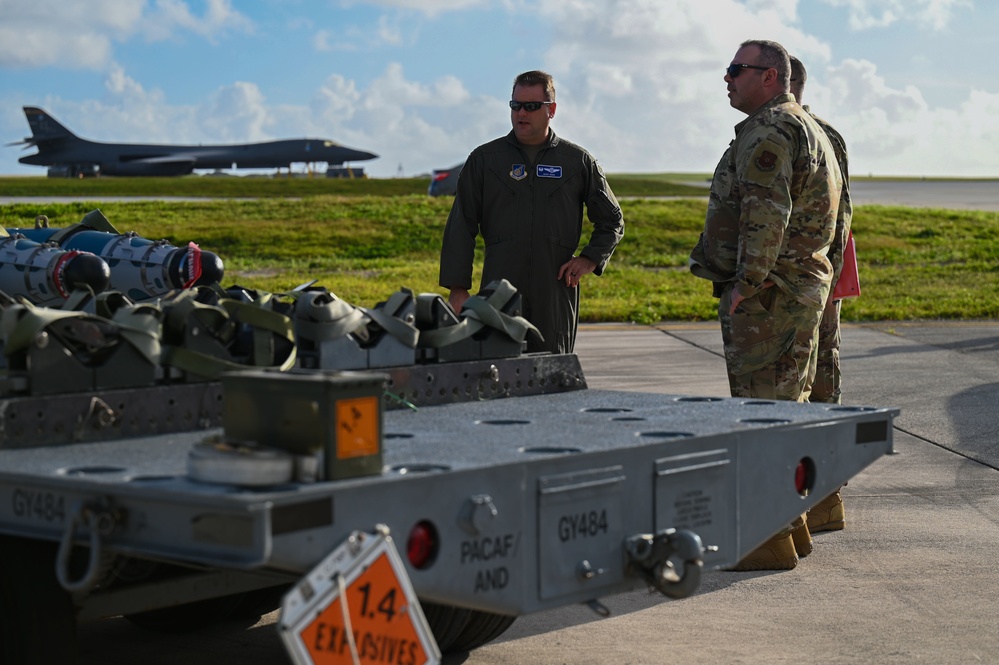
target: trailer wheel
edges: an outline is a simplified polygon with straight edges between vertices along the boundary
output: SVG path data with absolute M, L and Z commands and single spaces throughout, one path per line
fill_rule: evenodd
M 242 593 L 240 598 L 232 614 L 233 618 L 244 619 L 259 619 L 264 615 L 268 614 L 280 608 L 284 595 L 289 591 L 290 585 L 281 585 L 283 586 L 264 588 Z
M 442 653 L 447 652 L 454 641 L 462 632 L 470 616 L 470 610 L 421 600 L 420 602 L 424 613 L 438 646 Z
M 513 616 L 473 610 L 468 610 L 470 617 L 461 633 L 455 638 L 448 648 L 449 653 L 463 653 L 471 651 L 496 639 L 514 623 L 517 617 Z
M 172 633 L 191 632 L 212 624 L 232 618 L 239 608 L 243 594 L 234 594 L 227 596 L 208 599 L 180 605 L 124 615 L 125 619 L 140 627 L 157 632 Z
M 70 595 L 57 582 L 55 571 L 57 544 L 0 535 L 0 662 L 30 665 L 44 665 L 52 663 L 78 663 L 75 608 Z

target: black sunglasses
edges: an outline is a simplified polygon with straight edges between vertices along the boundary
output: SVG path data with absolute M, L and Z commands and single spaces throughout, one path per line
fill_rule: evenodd
M 743 69 L 767 70 L 772 68 L 768 67 L 738 63 L 734 63 L 729 65 L 726 69 L 727 75 L 734 79 L 739 76 Z
M 523 108 L 530 113 L 538 110 L 544 105 L 549 105 L 555 102 L 545 102 L 533 101 L 523 102 L 512 100 L 509 103 L 510 108 L 514 111 L 519 111 Z

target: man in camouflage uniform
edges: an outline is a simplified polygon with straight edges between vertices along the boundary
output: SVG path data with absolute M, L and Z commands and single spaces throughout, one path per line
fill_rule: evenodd
M 816 376 L 809 399 L 812 402 L 842 403 L 842 376 L 840 362 L 840 318 L 841 300 L 830 297 L 824 310 L 819 329 L 819 343 Z M 813 113 L 806 104 L 802 107 L 824 131 L 832 146 L 843 178 L 843 185 L 837 217 L 836 233 L 828 254 L 834 273 L 833 286 L 838 279 L 843 267 L 843 253 L 851 230 L 852 208 L 849 188 L 848 159 L 846 144 L 841 134 L 826 121 Z M 791 67 L 790 90 L 800 105 L 808 73 L 799 59 L 790 56 Z
M 690 267 L 694 275 L 712 280 L 718 306 L 732 396 L 807 401 L 814 377 L 819 321 L 831 288 L 833 270 L 827 254 L 834 240 L 842 179 L 831 144 L 812 118 L 795 101 L 789 92 L 790 64 L 786 49 L 773 41 L 752 40 L 742 43 L 725 75 L 731 105 L 750 116 L 736 126 L 736 136 L 714 172 L 704 230 L 691 254 Z M 802 519 L 797 520 L 800 539 L 792 539 L 790 527 L 770 540 L 738 564 L 737 570 L 788 569 L 797 565 L 798 555 L 793 540 L 800 540 L 801 555 L 809 553 L 812 542 Z
M 809 399 L 813 402 L 842 403 L 842 376 L 840 362 L 840 318 L 841 300 L 829 297 L 820 322 L 816 376 Z M 812 113 L 807 105 L 802 105 L 803 109 L 808 112 L 826 134 L 834 150 L 843 179 L 843 185 L 837 217 L 836 234 L 828 255 L 834 270 L 833 286 L 838 279 L 843 269 L 843 252 L 850 234 L 852 219 L 852 206 L 849 189 L 848 160 L 846 144 L 841 134 L 826 121 Z M 845 525 L 845 512 L 841 493 L 839 489 L 808 512 L 807 525 L 811 533 L 843 529 Z M 790 90 L 800 105 L 802 100 L 804 87 L 807 80 L 807 70 L 798 58 L 790 56 L 791 71 Z

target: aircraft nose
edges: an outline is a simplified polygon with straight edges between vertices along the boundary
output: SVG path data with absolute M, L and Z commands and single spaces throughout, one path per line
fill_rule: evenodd
M 363 161 L 378 158 L 378 155 L 370 152 L 352 149 L 347 149 L 347 157 L 343 160 L 347 162 L 356 161 Z

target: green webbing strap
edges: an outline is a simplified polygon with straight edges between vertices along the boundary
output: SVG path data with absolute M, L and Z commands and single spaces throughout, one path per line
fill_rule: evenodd
M 220 303 L 232 318 L 253 327 L 254 339 L 254 364 L 260 366 L 270 366 L 274 359 L 271 335 L 275 335 L 289 341 L 290 351 L 287 358 L 281 364 L 276 366 L 280 371 L 286 371 L 294 365 L 296 357 L 294 326 L 291 318 L 270 309 L 277 300 L 272 294 L 263 294 L 258 300 L 248 303 L 224 298 Z
M 532 332 L 543 339 L 537 328 L 526 319 L 520 316 L 511 316 L 500 311 L 516 293 L 516 289 L 506 279 L 498 281 L 494 290 L 486 299 L 479 295 L 473 296 L 466 301 L 461 312 L 462 320 L 458 324 L 431 330 L 425 330 L 420 333 L 420 345 L 429 348 L 440 348 L 470 337 L 484 328 L 488 327 L 504 333 L 513 341 L 523 342 L 528 332 Z
M 94 297 L 94 293 L 89 285 L 84 285 L 71 292 L 61 307 L 62 311 L 76 311 L 80 310 Z
M 198 293 L 194 290 L 185 290 L 172 293 L 168 305 L 165 309 L 164 332 L 170 331 L 183 340 L 189 319 L 193 316 L 207 329 L 217 335 L 220 330 L 228 321 L 228 313 L 220 307 L 197 302 L 195 298 Z M 164 345 L 162 349 L 162 365 L 175 367 L 188 373 L 209 378 L 218 377 L 222 372 L 237 369 L 245 369 L 245 365 L 207 354 L 191 350 L 181 346 Z
M 37 334 L 56 321 L 71 318 L 86 318 L 90 316 L 82 312 L 57 310 L 49 308 L 37 307 L 22 297 L 20 301 L 20 307 L 14 306 L 4 310 L 2 321 L 3 334 L 6 340 L 4 347 L 4 354 L 8 356 L 28 348 L 32 343 Z
M 4 310 L 2 321 L 3 334 L 6 340 L 4 347 L 4 354 L 9 356 L 29 347 L 37 335 L 55 322 L 69 318 L 108 321 L 105 317 L 99 317 L 83 312 L 38 307 L 23 299 L 21 309 L 14 307 Z M 159 320 L 154 308 L 151 316 L 150 307 L 146 306 L 141 313 L 138 307 L 131 311 L 119 311 L 119 315 L 110 320 L 115 326 L 121 339 L 131 345 L 154 365 L 158 364 L 160 359 Z
M 496 290 L 486 299 L 470 298 L 463 308 L 471 310 L 467 318 L 477 319 L 486 326 L 501 331 L 514 341 L 522 343 L 525 339 L 528 331 L 532 331 L 540 337 L 540 333 L 537 328 L 526 319 L 520 316 L 511 316 L 503 313 L 500 308 L 506 305 L 517 292 L 507 280 L 502 280 Z
M 159 366 L 162 352 L 161 339 L 161 311 L 158 306 L 150 304 L 142 304 L 120 307 L 110 318 L 119 328 L 121 337 L 130 344 L 154 366 Z
M 163 364 L 178 368 L 188 373 L 208 378 L 215 378 L 228 371 L 244 370 L 248 367 L 243 364 L 202 353 L 192 351 L 183 347 L 163 346 Z
M 83 227 L 83 223 L 77 223 L 61 229 L 53 233 L 47 240 L 47 242 L 53 242 L 60 246 L 61 246 L 63 241 L 75 233 Z
M 415 327 L 385 312 L 388 311 L 398 311 L 405 302 L 413 297 L 412 291 L 404 288 L 392 295 L 381 309 L 375 309 L 359 308 L 392 337 L 411 348 L 416 348 L 421 332 Z
M 95 209 L 84 216 L 81 222 L 66 227 L 55 232 L 48 238 L 48 242 L 54 242 L 62 247 L 62 242 L 80 230 L 87 229 L 111 233 L 117 235 L 121 235 L 119 231 L 114 227 L 100 209 Z
M 195 316 L 200 323 L 217 335 L 230 320 L 250 325 L 253 330 L 253 361 L 255 366 L 274 368 L 285 371 L 293 367 L 296 357 L 293 328 L 291 319 L 270 309 L 276 300 L 272 294 L 263 294 L 255 301 L 247 303 L 232 299 L 221 299 L 218 306 L 203 304 L 195 300 L 197 292 L 193 290 L 185 290 L 178 293 L 167 313 L 165 324 L 169 329 L 183 334 L 190 316 Z M 215 378 L 225 371 L 246 369 L 246 364 L 177 346 L 163 346 L 163 363 L 196 375 Z M 273 334 L 289 341 L 290 351 L 287 358 L 279 365 L 273 365 Z

